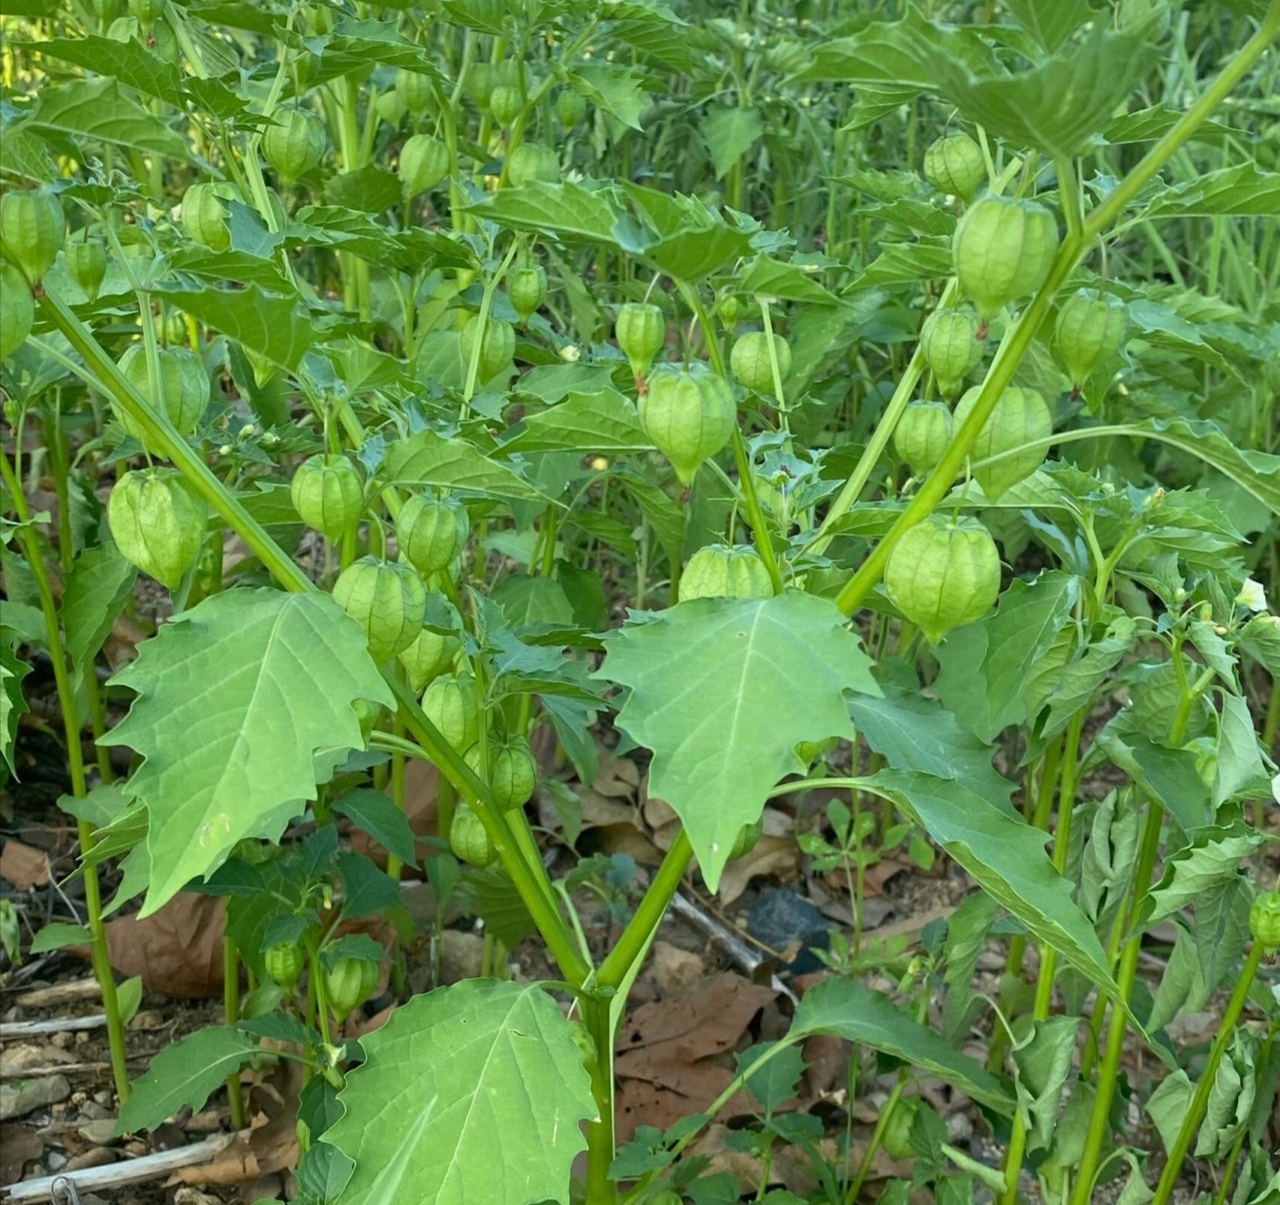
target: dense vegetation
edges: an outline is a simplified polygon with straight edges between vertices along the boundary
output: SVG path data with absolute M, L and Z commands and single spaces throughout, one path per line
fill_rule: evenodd
M 122 1131 L 144 1131 L 222 1091 L 242 1124 L 241 1070 L 281 1056 L 305 1063 L 296 1199 L 309 1203 L 802 1201 L 767 1176 L 773 1146 L 810 1151 L 819 1202 L 873 1199 L 868 1173 L 880 1147 L 899 1161 L 875 1200 L 971 1201 L 1276 1203 L 1280 908 L 1276 879 L 1280 552 L 1280 139 L 1280 1 L 1079 0 L 930 3 L 452 0 L 426 4 L 29 0 L 5 5 L 0 214 L 3 387 L 3 755 L 12 772 L 34 680 L 53 674 L 89 923 L 45 927 L 30 952 L 89 943 L 106 1005 Z M 844 870 L 850 913 L 782 1038 L 739 1053 L 739 1077 L 761 1107 L 742 1147 L 766 1155 L 758 1184 L 682 1156 L 713 1114 L 615 1144 L 612 1050 L 630 991 L 674 891 L 695 873 L 710 892 L 756 841 L 766 803 L 788 816 L 810 867 Z M 227 1022 L 173 1045 L 131 1086 L 100 891 L 109 883 L 117 906 L 151 916 L 185 890 L 227 897 Z M 609 860 L 563 856 L 554 882 L 543 851 L 574 848 L 603 749 L 633 760 L 682 824 L 602 958 L 573 909 Z M 400 959 L 413 934 L 397 881 L 414 868 L 509 947 L 536 935 L 555 971 L 545 984 L 474 978 L 409 997 Z M 863 933 L 864 871 L 890 848 L 961 867 L 974 890 L 906 950 Z M 814 1034 L 852 1041 L 845 1110 L 889 1074 L 872 1134 L 786 1110 Z M 994 1159 L 959 1150 L 922 1086 L 937 1079 L 968 1099 Z M 437 822 L 423 861 L 404 814 L 407 763 L 438 767 Z M 343 1025 L 378 989 L 387 962 L 401 1003 L 381 1029 L 344 1042 Z M 103 672 L 103 642 L 123 612 L 153 633 L 112 677 Z M 996 995 L 972 989 L 984 949 L 1007 967 Z M 1209 1041 L 1183 1042 L 1182 1019 L 1212 1009 Z M 350 926 L 382 916 L 391 948 Z

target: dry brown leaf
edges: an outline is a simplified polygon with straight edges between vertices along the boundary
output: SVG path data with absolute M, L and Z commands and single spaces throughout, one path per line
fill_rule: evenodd
M 7 880 L 16 890 L 25 892 L 37 887 L 48 886 L 51 877 L 49 859 L 46 852 L 12 839 L 7 839 L 0 851 L 0 876 Z
M 662 853 L 645 834 L 631 824 L 614 824 L 595 830 L 595 835 L 603 852 L 611 855 L 622 854 L 630 856 L 639 864 L 649 866 L 657 866 L 662 860 Z
M 625 825 L 638 829 L 640 823 L 635 807 L 630 804 L 625 804 L 595 791 L 581 792 L 582 820 L 583 829 Z
M 225 927 L 225 901 L 217 897 L 183 891 L 146 919 L 130 917 L 116 919 L 105 925 L 112 967 L 126 977 L 141 976 L 144 988 L 184 998 L 201 998 L 221 995 L 223 979 L 223 938 Z M 87 959 L 89 950 L 85 946 L 75 951 Z
M 665 941 L 657 940 L 652 944 L 653 958 L 650 972 L 664 996 L 681 996 L 692 990 L 706 976 L 706 967 L 701 957 L 692 952 L 684 950 Z
M 6 1186 L 16 1183 L 22 1178 L 25 1165 L 40 1158 L 44 1150 L 44 1144 L 38 1134 L 24 1125 L 6 1122 L 0 1125 L 0 1185 Z
M 609 753 L 602 751 L 597 774 L 594 782 L 588 785 L 601 795 L 625 798 L 633 798 L 637 795 L 640 782 L 640 771 L 634 762 L 627 758 L 616 757 Z
M 799 872 L 798 848 L 793 838 L 764 835 L 747 854 L 728 863 L 721 877 L 718 900 L 721 907 L 727 906 L 741 895 L 753 878 L 771 876 L 786 880 L 797 877 Z
M 208 1185 L 225 1186 L 239 1185 L 258 1179 L 261 1174 L 249 1135 L 239 1134 L 209 1162 L 177 1169 L 166 1182 L 166 1187 L 185 1185 L 204 1186 Z
M 754 1017 L 776 997 L 774 991 L 727 972 L 717 976 L 700 989 L 682 997 L 663 1000 L 641 1006 L 626 1020 L 619 1038 L 615 1069 L 620 1082 L 618 1120 L 621 1140 L 626 1141 L 640 1124 L 668 1128 L 677 1118 L 706 1110 L 731 1082 L 734 1072 L 730 1060 L 717 1058 L 741 1044 Z M 736 1094 L 725 1107 L 722 1116 L 731 1117 L 752 1110 L 751 1102 L 744 1093 Z
M 711 1056 L 733 1048 L 757 1013 L 775 998 L 775 990 L 755 983 L 731 972 L 721 972 L 698 991 L 677 999 L 672 999 L 641 1007 L 627 1018 L 620 1033 L 618 1048 L 627 1057 L 661 1047 L 690 1061 Z

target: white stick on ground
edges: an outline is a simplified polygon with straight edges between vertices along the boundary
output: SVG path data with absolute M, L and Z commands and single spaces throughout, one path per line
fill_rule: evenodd
M 117 1189 L 126 1185 L 142 1183 L 165 1176 L 177 1169 L 202 1163 L 211 1159 L 236 1139 L 237 1134 L 218 1134 L 195 1144 L 101 1167 L 87 1168 L 26 1181 L 0 1189 L 0 1200 L 15 1205 L 52 1200 L 54 1182 L 69 1179 L 80 1192 Z

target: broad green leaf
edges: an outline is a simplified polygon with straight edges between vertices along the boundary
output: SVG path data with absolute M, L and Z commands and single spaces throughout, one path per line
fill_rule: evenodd
M 178 67 L 146 49 L 135 39 L 123 42 L 97 35 L 87 35 L 79 38 L 54 38 L 40 43 L 15 43 L 21 49 L 36 49 L 42 55 L 73 63 L 102 76 L 113 76 L 127 86 L 176 106 L 183 105 L 182 82 Z
M 1109 726 L 1098 735 L 1097 746 L 1118 766 L 1132 777 L 1148 796 L 1155 800 L 1187 831 L 1196 830 L 1212 821 L 1212 810 L 1210 798 L 1199 775 L 1197 754 L 1191 749 L 1172 749 L 1156 743 L 1137 733 L 1117 733 Z
M 371 164 L 353 171 L 338 173 L 330 177 L 324 186 L 323 195 L 327 205 L 350 208 L 369 214 L 378 214 L 401 203 L 403 195 L 401 182 L 396 174 Z
M 1107 993 L 1117 994 L 1108 961 L 1094 930 L 1075 903 L 1071 884 L 1058 873 L 1044 849 L 1048 834 L 1003 811 L 957 783 L 914 772 L 882 770 L 868 781 L 875 789 L 887 792 L 982 888 L 1025 925 L 1035 938 L 1053 949 Z
M 127 793 L 146 807 L 149 822 L 146 839 L 151 878 L 141 916 L 150 915 L 191 880 L 214 871 L 240 839 L 255 835 L 273 840 L 317 793 L 315 755 L 323 750 L 364 747 L 353 704 L 358 698 L 392 707 L 393 698 L 368 655 L 364 633 L 328 595 L 255 589 L 216 594 L 164 626 L 155 638 L 140 646 L 137 659 L 112 680 L 138 693 L 128 715 L 101 743 L 132 746 L 145 760 L 127 784 Z
M 942 89 L 961 111 L 991 133 L 1052 156 L 1073 156 L 1095 134 L 1103 129 L 1146 70 L 1153 51 L 1136 38 L 1112 35 L 1100 20 L 1086 42 L 1026 72 L 975 79 L 957 78 L 954 71 Z
M 1213 788 L 1213 804 L 1218 809 L 1227 801 L 1242 798 L 1266 798 L 1271 776 L 1264 761 L 1257 731 L 1247 701 L 1233 693 L 1224 693 L 1218 722 L 1216 772 Z
M 509 467 L 489 458 L 464 440 L 445 438 L 428 429 L 389 445 L 383 467 L 390 484 L 405 486 L 426 486 L 462 490 L 497 498 L 541 501 L 545 503 L 553 501 Z
M 1257 1095 L 1258 1082 L 1255 1067 L 1256 1039 L 1243 1028 L 1236 1028 L 1217 1069 L 1193 1153 L 1196 1158 L 1225 1159 L 1236 1137 L 1248 1123 Z
M 948 918 L 943 977 L 946 987 L 942 1013 L 943 1035 L 951 1041 L 968 1032 L 976 1011 L 986 1006 L 986 1002 L 974 997 L 971 988 L 978 961 L 1000 908 L 992 897 L 977 890 L 966 897 Z
M 1198 1011 L 1204 1007 L 1212 992 L 1204 977 L 1202 965 L 1195 947 L 1195 940 L 1190 930 L 1177 924 L 1174 948 L 1160 977 L 1147 1026 L 1153 1033 L 1165 1028 L 1176 1016 Z
M 1229 215 L 1253 216 L 1275 218 L 1280 212 L 1280 173 L 1260 171 L 1254 163 L 1249 162 L 1205 174 L 1159 192 L 1134 220 L 1140 221 L 1176 217 Z
M 955 781 L 1012 815 L 1016 814 L 1010 801 L 1015 786 L 992 767 L 993 747 L 980 740 L 936 701 L 886 684 L 882 698 L 857 693 L 849 698 L 849 708 L 857 729 L 872 750 L 884 757 L 890 768 L 917 771 Z
M 608 658 L 596 675 L 631 689 L 616 722 L 633 740 L 653 751 L 649 793 L 667 802 L 681 817 L 710 890 L 715 891 L 740 828 L 758 819 L 771 789 L 786 775 L 804 768 L 794 749 L 801 742 L 853 736 L 844 692 L 881 693 L 870 674 L 870 662 L 832 602 L 796 592 L 765 600 L 698 600 L 652 615 L 635 616 L 607 640 Z
M 1026 686 L 1039 661 L 1067 620 L 1078 596 L 1079 580 L 1063 572 L 1049 571 L 1030 583 L 1017 579 L 1001 597 L 996 613 L 947 637 L 936 652 L 943 671 L 936 688 L 943 703 L 984 741 L 992 741 L 1004 728 L 1027 719 Z
M 117 1127 L 120 1134 L 155 1128 L 182 1108 L 201 1109 L 211 1094 L 224 1084 L 227 1079 L 260 1051 L 259 1042 L 237 1029 L 229 1027 L 212 1027 L 200 1030 L 164 1047 L 153 1059 L 147 1072 L 132 1083 L 132 1094 L 121 1110 Z
M 631 69 L 602 63 L 579 63 L 569 75 L 567 83 L 597 107 L 610 113 L 630 129 L 641 130 L 640 117 L 649 103 L 639 81 Z
M 406 865 L 413 866 L 417 864 L 416 839 L 404 812 L 383 792 L 367 789 L 357 789 L 345 793 L 333 802 L 334 811 L 346 816 L 390 853 Z
M 651 448 L 652 442 L 642 429 L 635 405 L 615 389 L 592 393 L 571 393 L 562 401 L 548 409 L 525 418 L 512 438 L 502 445 L 503 453 L 559 450 L 605 453 Z
M 1045 712 L 1043 721 L 1038 723 L 1038 736 L 1043 741 L 1047 741 L 1064 731 L 1077 711 L 1087 706 L 1114 667 L 1133 645 L 1137 630 L 1136 620 L 1126 614 L 1119 614 L 1112 620 L 1104 633 L 1085 647 L 1048 677 L 1043 694 L 1029 700 L 1028 718 L 1036 720 Z
M 190 157 L 185 140 L 160 120 L 123 95 L 115 78 L 74 80 L 42 88 L 29 119 L 31 129 L 52 131 L 63 135 L 124 146 L 173 158 L 186 159 Z
M 826 40 L 815 47 L 812 63 L 792 78 L 799 81 L 839 80 L 858 85 L 891 90 L 895 95 L 895 105 L 903 103 L 902 96 L 937 90 L 941 74 L 940 68 L 948 61 L 966 65 L 973 72 L 995 69 L 995 55 L 977 32 L 929 22 L 914 8 L 899 22 L 875 22 L 853 36 Z
M 735 282 L 735 287 L 745 294 L 769 296 L 782 299 L 815 303 L 821 305 L 840 305 L 840 299 L 820 282 L 816 263 L 811 271 L 804 264 L 784 262 L 762 254 L 751 261 Z
M 878 256 L 847 289 L 846 293 L 857 292 L 875 286 L 886 285 L 911 284 L 924 280 L 949 276 L 953 269 L 953 258 L 949 240 L 922 238 L 910 243 L 890 244 L 881 248 Z
M 70 923 L 54 922 L 43 927 L 34 937 L 28 952 L 31 956 L 76 946 L 90 946 L 93 940 L 92 935 L 86 927 Z
M 722 179 L 743 157 L 764 133 L 764 123 L 756 109 L 736 107 L 711 108 L 702 119 L 700 130 L 711 157 L 717 180 Z
M 31 672 L 31 666 L 17 656 L 7 641 L 0 641 L 0 753 L 11 775 L 18 776 L 13 754 L 18 726 L 21 716 L 30 712 L 22 688 L 22 681 Z
M 233 291 L 204 287 L 185 289 L 166 288 L 154 290 L 154 295 L 186 312 L 286 370 L 296 369 L 307 351 L 317 339 L 319 333 L 312 317 L 295 297 L 265 292 L 254 284 L 245 289 Z
M 818 1034 L 832 1035 L 882 1051 L 948 1081 L 974 1100 L 1009 1116 L 1014 1102 L 1000 1081 L 975 1060 L 957 1050 L 934 1031 L 916 1021 L 887 996 L 849 979 L 832 977 L 807 991 L 798 1006 L 787 1040 L 796 1041 Z
M 1006 0 L 1005 7 L 1022 28 L 1032 35 L 1047 52 L 1053 53 L 1079 28 L 1095 17 L 1094 11 L 1087 0 L 1055 0 L 1048 4 L 1035 0 Z
M 753 1066 L 761 1056 L 775 1047 L 776 1043 L 761 1043 L 734 1054 L 738 1075 L 743 1077 L 748 1090 L 768 1114 L 795 1098 L 799 1082 L 805 1068 L 802 1053 L 789 1043 L 755 1072 Z
M 1089 837 L 1082 856 L 1079 895 L 1086 914 L 1100 927 L 1113 918 L 1125 895 L 1136 861 L 1139 837 L 1140 806 L 1136 805 L 1133 792 L 1127 789 L 1122 792 L 1113 791 L 1098 805 L 1090 824 Z
M 60 606 L 60 611 L 68 652 L 78 672 L 90 664 L 113 627 L 131 593 L 137 574 L 136 568 L 121 555 L 113 542 L 84 549 L 77 557 L 67 578 Z
M 633 252 L 642 250 L 649 239 L 621 207 L 612 191 L 601 189 L 593 191 L 581 184 L 570 182 L 555 184 L 532 182 L 517 188 L 505 188 L 471 204 L 467 209 L 481 219 L 493 221 L 508 228 L 540 232 L 569 241 L 584 241 L 606 245 Z
M 412 1200 L 418 1205 L 529 1205 L 536 1202 L 568 1202 L 571 1163 L 586 1146 L 580 1123 L 597 1115 L 589 1080 L 567 1019 L 542 987 L 489 980 L 470 980 L 418 996 L 394 1012 L 386 1025 L 360 1039 L 366 1061 L 349 1074 L 339 1098 L 345 1113 L 321 1138 L 354 1160 L 356 1167 L 342 1197 L 344 1205 L 373 1205 Z
M 498 863 L 481 869 L 469 868 L 461 877 L 458 894 L 468 914 L 481 918 L 489 931 L 509 949 L 513 949 L 537 930 L 536 926 L 512 879 Z
M 1058 1016 L 1037 1022 L 1029 1039 L 1014 1050 L 1013 1059 L 1016 1068 L 1020 1105 L 1029 1115 L 1031 1123 L 1029 1129 L 1031 1150 L 1043 1149 L 1049 1146 L 1064 1087 L 1071 1071 L 1080 1019 L 1073 1016 Z
M 1210 890 L 1239 879 L 1244 874 L 1243 863 L 1263 842 L 1262 834 L 1238 822 L 1228 826 L 1208 828 L 1198 831 L 1192 843 L 1166 860 L 1162 879 L 1147 895 L 1143 920 L 1150 926 L 1186 907 L 1192 907 Z

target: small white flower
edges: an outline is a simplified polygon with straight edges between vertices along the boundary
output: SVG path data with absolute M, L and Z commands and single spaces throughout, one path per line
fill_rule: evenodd
M 567 345 L 559 350 L 559 355 L 562 360 L 572 363 L 579 361 L 581 357 L 581 353 L 578 347 L 574 345 Z
M 1256 613 L 1268 610 L 1268 605 L 1262 584 L 1251 578 L 1247 578 L 1244 583 L 1236 599 L 1236 603 Z

